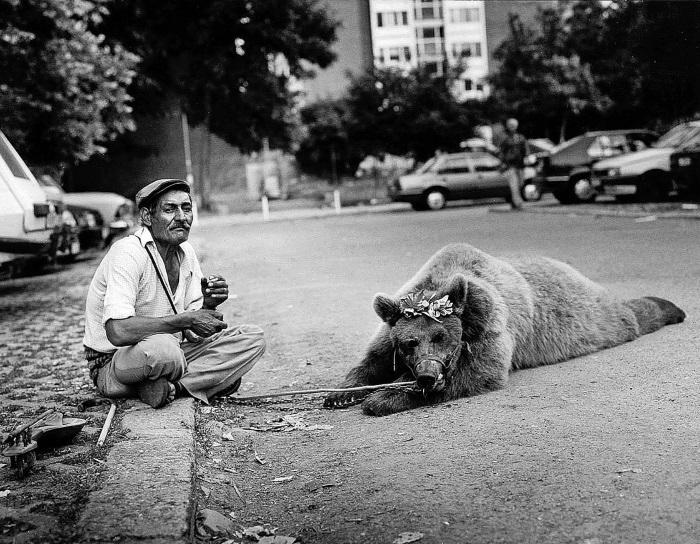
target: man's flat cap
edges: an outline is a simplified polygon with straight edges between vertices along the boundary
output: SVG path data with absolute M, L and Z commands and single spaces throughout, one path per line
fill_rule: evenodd
M 160 179 L 150 183 L 137 192 L 135 199 L 137 208 L 148 207 L 154 202 L 157 197 L 171 190 L 181 190 L 190 193 L 190 186 L 186 181 L 179 179 Z

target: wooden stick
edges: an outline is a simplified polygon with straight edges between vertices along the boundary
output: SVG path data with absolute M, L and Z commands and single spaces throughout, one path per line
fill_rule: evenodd
M 339 392 L 349 392 L 374 390 L 386 388 L 394 388 L 415 385 L 416 382 L 398 382 L 394 383 L 374 385 L 362 386 L 347 388 L 328 388 L 288 391 L 289 392 L 272 393 L 250 396 L 234 396 L 228 397 L 234 400 L 253 400 L 276 397 L 297 395 L 304 394 L 330 393 Z
M 97 447 L 101 447 L 104 443 L 106 439 L 109 430 L 111 426 L 112 420 L 116 411 L 116 404 L 112 401 L 109 412 L 105 421 L 100 435 L 97 442 Z

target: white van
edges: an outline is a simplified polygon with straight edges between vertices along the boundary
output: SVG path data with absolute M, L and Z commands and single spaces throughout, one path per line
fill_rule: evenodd
M 50 255 L 56 233 L 60 224 L 60 217 L 54 205 L 48 201 L 45 193 L 22 159 L 0 131 L 0 264 L 27 255 L 35 256 Z

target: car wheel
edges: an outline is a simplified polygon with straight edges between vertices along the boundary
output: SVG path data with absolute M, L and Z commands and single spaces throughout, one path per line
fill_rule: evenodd
M 439 210 L 445 207 L 447 199 L 444 191 L 436 189 L 430 189 L 425 193 L 423 202 L 426 209 L 433 210 Z
M 542 196 L 542 192 L 541 187 L 538 183 L 530 182 L 524 185 L 521 189 L 521 195 L 524 201 L 539 201 Z
M 553 190 L 553 194 L 558 201 L 563 204 L 574 204 L 594 202 L 597 194 L 588 175 L 579 177 L 571 178 L 559 189 Z

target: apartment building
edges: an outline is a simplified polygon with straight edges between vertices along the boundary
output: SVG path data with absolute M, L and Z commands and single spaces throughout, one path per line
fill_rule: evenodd
M 303 81 L 308 100 L 341 96 L 347 87 L 346 73 L 358 74 L 373 66 L 380 67 L 393 66 L 407 70 L 422 65 L 435 74 L 444 74 L 448 70 L 456 70 L 460 76 L 453 91 L 461 100 L 482 98 L 489 93 L 486 76 L 495 69 L 494 51 L 509 34 L 508 22 L 510 13 L 517 13 L 525 24 L 532 25 L 539 9 L 555 6 L 558 0 L 324 0 L 330 11 L 342 23 L 338 31 L 338 42 L 333 46 L 338 60 L 326 70 L 319 70 L 316 79 Z
M 461 99 L 481 98 L 489 91 L 485 81 L 489 68 L 487 55 L 484 0 L 370 0 L 370 20 L 374 61 L 375 66 L 409 69 L 420 65 L 436 75 L 443 75 L 449 70 L 456 70 L 460 77 L 454 92 Z

